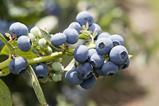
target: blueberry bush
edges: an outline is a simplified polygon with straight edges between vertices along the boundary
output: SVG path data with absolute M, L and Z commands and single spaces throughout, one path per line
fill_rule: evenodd
M 9 76 L 7 75 L 12 74 L 18 76 L 24 73 L 27 73 L 30 79 L 32 86 L 40 104 L 44 106 L 48 104 L 45 98 L 41 87 L 39 81 L 45 83 L 52 81 L 56 82 L 60 81 L 64 81 L 68 84 L 76 86 L 77 85 L 84 89 L 91 89 L 96 84 L 96 80 L 100 77 L 104 77 L 111 76 L 128 67 L 130 63 L 130 59 L 131 55 L 129 55 L 128 51 L 125 46 L 125 40 L 121 35 L 117 34 L 113 35 L 107 32 L 102 31 L 102 28 L 95 22 L 94 18 L 90 12 L 86 11 L 82 11 L 77 14 L 74 22 L 71 22 L 69 26 L 62 31 L 57 33 L 51 34 L 48 31 L 35 26 L 30 29 L 29 30 L 27 26 L 20 22 L 15 22 L 10 25 L 8 33 L 0 33 L 0 44 L 1 49 L 0 56 L 6 57 L 6 59 L 0 61 L 0 77 Z M 69 58 L 71 62 L 62 62 Z M 5 87 L 1 81 L 0 86 Z

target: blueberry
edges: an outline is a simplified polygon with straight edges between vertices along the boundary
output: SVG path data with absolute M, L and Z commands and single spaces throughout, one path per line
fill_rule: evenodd
M 26 60 L 22 57 L 16 57 L 12 60 L 11 61 L 9 65 L 9 69 L 12 74 L 17 74 L 15 75 L 19 74 L 26 69 L 28 64 L 27 64 Z
M 109 75 L 107 76 L 113 75 L 118 72 L 119 69 L 117 65 L 110 61 L 108 61 L 104 63 L 101 69 L 101 70 L 104 76 L 105 75 Z
M 11 25 L 9 28 L 9 33 L 10 31 L 11 35 L 15 34 L 18 38 L 19 37 L 23 35 L 27 35 L 28 34 L 28 30 L 27 26 L 22 23 L 18 22 L 16 22 L 12 24 Z
M 128 68 L 128 67 L 130 63 L 130 61 L 128 57 L 127 59 L 124 64 L 123 64 L 119 66 L 121 68 L 119 69 L 124 69 Z
M 33 66 L 35 73 L 37 76 L 38 77 L 43 78 L 47 76 L 48 74 L 48 68 L 46 64 L 42 63 L 39 64 L 34 66 Z
M 29 51 L 31 48 L 31 41 L 29 37 L 25 36 L 20 36 L 17 41 L 18 43 L 18 45 L 19 49 L 25 52 Z
M 96 68 L 95 71 L 99 76 L 103 76 L 104 75 L 101 69 L 102 68 Z
M 119 45 L 124 45 L 124 40 L 122 36 L 116 34 L 111 36 L 110 37 L 110 38 L 113 42 L 114 46 Z
M 104 38 L 109 38 L 111 35 L 107 32 L 103 32 L 97 36 L 97 39 Z
M 90 63 L 89 63 L 85 62 L 87 63 L 82 64 L 78 67 L 77 68 L 76 72 L 77 71 L 79 75 L 79 78 L 83 80 L 83 79 L 87 79 L 91 74 L 92 76 L 93 68 Z
M 89 27 L 89 29 L 91 32 L 97 34 L 95 35 L 99 35 L 102 31 L 101 27 L 98 25 L 98 24 L 94 23 Z
M 89 89 L 93 87 L 93 85 L 94 87 L 96 83 L 96 79 L 95 76 L 92 75 L 91 77 L 83 81 L 80 85 L 81 87 L 85 89 Z
M 79 34 L 81 30 L 82 29 L 80 24 L 77 22 L 73 22 L 69 25 L 68 29 L 69 28 L 75 29 Z
M 103 65 L 104 61 L 104 58 L 96 53 L 95 53 L 90 57 L 90 61 L 89 59 L 90 63 L 94 66 L 92 67 L 99 68 Z
M 82 26 L 87 24 L 87 22 L 89 26 L 92 25 L 92 24 L 94 21 L 93 17 L 90 13 L 86 11 L 83 11 L 79 13 L 78 14 L 76 17 L 76 21 Z
M 75 60 L 81 63 L 85 62 L 88 58 L 88 47 L 84 45 L 81 45 L 77 47 L 74 51 L 74 56 Z
M 65 75 L 65 79 L 69 84 L 73 85 L 77 85 L 81 83 L 83 81 L 79 79 L 78 74 L 76 70 L 77 69 L 73 69 L 71 70 L 66 72 Z
M 74 29 L 70 28 L 66 28 L 68 29 L 65 29 L 63 33 L 66 35 L 66 39 L 68 40 L 66 40 L 68 44 L 74 44 L 78 41 L 79 37 L 79 33 Z
M 51 41 L 52 45 L 57 46 L 59 46 L 65 43 L 66 41 L 66 35 L 62 33 L 56 33 L 55 35 L 51 36 Z
M 111 61 L 116 64 L 118 65 L 122 65 L 127 61 L 128 57 L 128 53 L 127 49 L 123 46 L 122 45 L 118 45 L 118 46 L 113 47 L 111 51 L 110 52 L 109 56 L 110 60 Z
M 88 50 L 88 55 L 89 59 L 94 53 L 97 53 L 96 49 L 92 48 Z
M 113 47 L 113 43 L 111 39 L 109 38 L 99 38 L 101 39 L 97 39 L 96 43 L 95 41 L 96 47 L 96 51 L 97 49 L 98 54 L 103 55 L 108 54 Z

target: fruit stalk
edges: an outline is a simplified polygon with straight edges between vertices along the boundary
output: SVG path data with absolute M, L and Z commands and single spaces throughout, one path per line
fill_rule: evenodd
M 50 55 L 46 56 L 38 57 L 31 59 L 26 59 L 29 65 L 31 65 L 39 63 L 53 60 L 63 55 L 63 52 L 55 52 Z M 11 61 L 7 61 L 7 63 L 6 61 L 4 65 L 4 62 L 0 63 L 0 69 L 2 69 L 8 67 L 8 66 L 10 62 Z
M 32 65 L 35 64 L 43 62 L 45 62 L 53 60 L 63 55 L 63 52 L 55 52 L 51 54 L 51 55 L 39 57 L 31 59 L 29 59 L 27 60 L 28 64 Z

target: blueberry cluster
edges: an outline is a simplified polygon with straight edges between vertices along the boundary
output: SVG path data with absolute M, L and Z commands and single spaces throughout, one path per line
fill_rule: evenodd
M 80 85 L 82 88 L 87 89 L 88 89 L 94 86 L 96 81 L 96 77 L 101 76 L 108 76 L 113 75 L 119 71 L 119 70 L 127 68 L 129 64 L 129 58 L 127 49 L 124 46 L 124 41 L 123 37 L 117 34 L 113 35 L 108 34 L 110 33 L 104 32 L 103 32 L 98 24 L 94 23 L 93 18 L 90 13 L 89 13 L 85 11 L 84 12 L 80 12 L 76 17 L 76 21 L 78 22 L 74 22 L 74 24 L 70 24 L 71 28 L 73 28 L 77 30 L 80 33 L 84 25 L 92 35 L 96 35 L 94 37 L 95 41 L 95 45 L 94 47 L 90 47 L 87 45 L 82 44 L 75 48 L 74 53 L 74 58 L 78 64 L 78 65 L 71 70 L 67 72 L 66 71 L 65 78 L 67 81 L 69 83 L 73 85 Z
M 18 22 L 16 22 L 12 24 L 11 25 L 9 29 L 9 32 L 11 36 L 10 40 L 15 40 L 17 43 L 17 47 L 23 52 L 29 52 L 31 49 L 33 45 L 32 43 L 35 39 L 36 37 L 36 33 L 34 33 L 39 31 L 39 33 L 40 33 L 39 29 L 35 27 L 33 28 L 32 29 L 30 32 L 32 32 L 32 33 L 29 33 L 27 26 L 22 23 Z M 13 58 L 10 63 L 9 65 L 9 69 L 11 73 L 17 75 L 26 70 L 28 66 L 29 65 L 27 61 L 24 57 L 20 56 L 13 56 Z M 44 63 L 41 63 L 33 65 L 33 68 L 37 76 L 40 78 L 42 77 L 43 78 L 47 76 L 49 71 L 48 70 L 48 66 Z M 39 38 L 38 42 L 36 42 L 40 45 L 38 46 L 45 46 L 46 40 L 43 38 Z M 35 31 L 33 33 L 33 30 Z
M 74 67 L 66 71 L 64 78 L 67 82 L 73 85 L 80 85 L 83 89 L 88 89 L 94 86 L 96 82 L 96 78 L 99 76 L 108 76 L 113 75 L 119 71 L 128 67 L 130 63 L 127 49 L 124 46 L 125 43 L 123 37 L 117 34 L 111 36 L 108 32 L 103 32 L 100 26 L 94 22 L 94 18 L 90 13 L 86 11 L 81 11 L 76 17 L 76 21 L 71 23 L 63 32 L 53 34 L 45 33 L 40 29 L 36 26 L 29 31 L 26 25 L 22 24 L 24 23 L 16 22 L 10 26 L 9 31 L 10 34 L 9 41 L 15 41 L 17 45 L 16 45 L 19 50 L 24 53 L 33 53 L 37 57 L 41 57 L 51 55 L 55 52 L 64 52 L 64 56 L 65 55 L 71 54 L 75 61 Z M 62 70 L 65 70 L 60 62 L 66 58 L 60 56 L 60 59 L 56 59 L 48 62 L 44 62 L 33 64 L 31 64 L 37 76 L 40 78 L 43 78 L 49 76 L 51 72 L 50 69 L 55 71 L 51 73 L 56 81 L 63 77 L 61 76 Z M 27 60 L 29 58 L 24 58 L 23 56 L 19 55 L 12 54 L 12 59 L 9 65 L 9 69 L 11 73 L 15 74 L 19 74 L 25 70 L 30 64 Z M 77 44 L 79 40 L 84 40 L 84 42 L 77 46 L 72 48 L 71 45 Z M 58 76 L 56 78 L 53 76 Z
M 65 43 L 70 44 L 74 44 L 78 41 L 79 37 L 79 33 L 78 30 L 80 30 L 81 26 L 79 25 L 77 24 L 79 23 L 73 22 L 68 28 L 63 31 L 63 33 L 57 33 L 51 36 L 51 41 L 52 45 L 56 46 L 56 47 L 60 46 Z M 76 27 L 76 29 L 74 28 L 72 27 Z

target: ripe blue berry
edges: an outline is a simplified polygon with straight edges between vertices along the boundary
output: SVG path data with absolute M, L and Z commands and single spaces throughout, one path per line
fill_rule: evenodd
M 73 22 L 69 25 L 68 29 L 69 28 L 75 29 L 79 34 L 81 30 L 82 29 L 80 24 L 77 22 Z
M 17 74 L 15 75 L 19 74 L 27 68 L 27 64 L 26 60 L 22 57 L 16 57 L 10 62 L 9 67 L 9 69 L 12 74 Z
M 102 31 L 101 27 L 98 25 L 98 24 L 94 23 L 89 27 L 89 29 L 91 32 L 97 34 L 95 35 L 99 35 Z
M 51 36 L 51 41 L 52 45 L 57 46 L 59 46 L 65 43 L 66 41 L 66 35 L 62 33 L 56 33 L 55 35 Z
M 34 66 L 33 66 L 35 73 L 38 77 L 42 78 L 47 76 L 48 74 L 48 68 L 46 64 L 42 63 L 39 64 Z
M 111 39 L 109 38 L 99 38 L 101 39 L 97 39 L 96 43 L 95 41 L 96 47 L 96 51 L 97 49 L 98 54 L 103 55 L 108 54 L 113 47 L 113 43 Z
M 67 43 L 72 44 L 76 43 L 77 42 L 79 37 L 79 33 L 74 29 L 70 28 L 66 28 L 68 29 L 65 29 L 63 33 L 66 35 L 66 36 L 67 41 L 66 39 Z
M 18 43 L 18 45 L 19 49 L 25 52 L 29 51 L 31 47 L 31 41 L 29 37 L 25 36 L 20 36 L 17 41 Z
M 78 72 L 79 76 L 79 78 L 83 80 L 83 79 L 87 79 L 91 74 L 92 76 L 93 68 L 90 63 L 85 62 L 87 63 L 82 64 L 78 67 L 76 71 Z
M 109 75 L 107 76 L 113 75 L 118 72 L 119 69 L 117 65 L 116 65 L 110 61 L 108 61 L 104 63 L 101 69 L 101 70 L 104 76 L 105 75 Z
M 99 68 L 103 65 L 104 61 L 104 58 L 96 53 L 95 53 L 90 57 L 90 61 L 89 59 L 90 63 L 94 66 L 92 67 Z
M 75 60 L 81 63 L 85 62 L 88 58 L 88 47 L 84 45 L 81 45 L 77 47 L 74 51 L 74 56 Z
M 78 15 L 76 17 L 76 21 L 82 26 L 87 24 L 87 22 L 89 26 L 92 25 L 92 22 L 93 24 L 94 20 L 92 16 L 89 12 L 85 11 L 78 13 Z
M 97 36 L 97 39 L 102 38 L 109 38 L 111 35 L 107 32 L 103 32 Z
M 9 28 L 9 33 L 10 31 L 11 35 L 15 34 L 18 38 L 19 37 L 23 35 L 27 35 L 28 34 L 28 30 L 27 26 L 22 23 L 18 22 L 16 22 L 12 24 L 11 25 Z
M 95 69 L 95 71 L 99 76 L 103 76 L 104 75 L 101 69 L 102 68 L 97 68 L 99 69 Z
M 77 71 L 76 70 L 78 69 L 73 69 L 71 70 L 66 72 L 65 75 L 65 79 L 69 84 L 73 85 L 77 85 L 81 83 L 83 81 L 79 79 Z
M 119 66 L 121 68 L 119 69 L 124 69 L 128 68 L 128 67 L 130 63 L 129 57 L 125 62 L 125 63 Z
M 119 45 L 124 45 L 124 40 L 122 36 L 116 34 L 111 36 L 110 37 L 110 38 L 113 42 L 114 46 Z
M 83 81 L 80 85 L 81 87 L 85 89 L 89 89 L 93 87 L 93 85 L 94 87 L 96 83 L 96 79 L 95 76 L 92 75 L 91 77 Z
M 123 46 L 122 45 L 118 45 L 118 46 L 113 47 L 111 51 L 110 52 L 109 56 L 110 60 L 111 61 L 116 64 L 118 65 L 122 65 L 127 61 L 128 57 L 128 53 L 127 49 Z
M 92 48 L 88 50 L 88 55 L 89 59 L 94 53 L 97 53 L 96 49 Z

